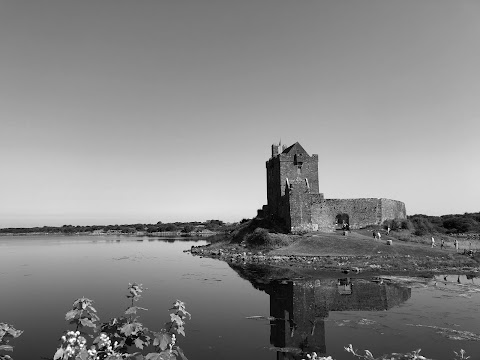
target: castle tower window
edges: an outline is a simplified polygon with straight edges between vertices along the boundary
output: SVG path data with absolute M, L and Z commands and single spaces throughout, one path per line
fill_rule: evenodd
M 294 165 L 297 165 L 302 166 L 303 163 L 305 158 L 303 154 L 295 154 L 294 157 Z

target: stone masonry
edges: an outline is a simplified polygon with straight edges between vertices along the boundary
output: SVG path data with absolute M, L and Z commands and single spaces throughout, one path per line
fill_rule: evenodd
M 405 204 L 399 201 L 381 198 L 337 199 L 325 199 L 323 193 L 319 193 L 318 170 L 318 155 L 314 153 L 310 156 L 298 142 L 290 146 L 272 145 L 272 157 L 266 162 L 267 176 L 267 203 L 258 214 L 282 221 L 291 232 L 312 231 L 318 231 L 333 232 L 344 220 L 352 230 L 371 225 L 381 225 L 385 220 L 396 219 L 406 219 L 406 211 Z

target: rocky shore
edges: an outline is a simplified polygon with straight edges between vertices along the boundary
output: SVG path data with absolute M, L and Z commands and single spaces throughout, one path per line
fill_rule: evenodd
M 449 253 L 441 254 L 416 256 L 412 254 L 401 255 L 397 254 L 385 254 L 337 256 L 301 255 L 296 254 L 282 255 L 272 254 L 268 251 L 253 250 L 237 244 L 215 244 L 203 246 L 193 246 L 188 252 L 195 256 L 215 258 L 236 266 L 262 265 L 320 272 L 333 272 L 347 274 L 403 274 L 407 273 L 468 274 L 480 274 L 478 258 L 467 254 L 455 254 Z

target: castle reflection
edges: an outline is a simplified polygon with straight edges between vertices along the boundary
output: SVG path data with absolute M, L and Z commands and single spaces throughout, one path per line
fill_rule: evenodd
M 320 355 L 326 354 L 325 320 L 331 311 L 383 311 L 399 305 L 411 297 L 411 289 L 394 284 L 384 282 L 380 279 L 343 278 L 339 279 L 293 280 L 277 280 L 267 281 L 256 278 L 251 271 L 246 272 L 237 268 L 236 270 L 243 277 L 249 280 L 255 288 L 264 291 L 270 295 L 270 314 L 271 328 L 270 343 L 278 349 L 277 359 L 302 359 L 302 353 L 315 351 Z

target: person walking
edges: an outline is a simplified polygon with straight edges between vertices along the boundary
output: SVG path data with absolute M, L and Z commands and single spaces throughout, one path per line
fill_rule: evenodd
M 432 248 L 436 246 L 434 237 L 431 237 L 431 246 Z
M 441 248 L 442 250 L 445 246 L 445 241 L 443 238 L 441 241 Z

